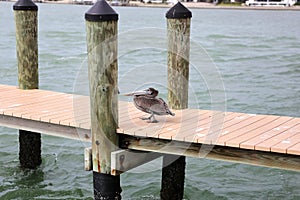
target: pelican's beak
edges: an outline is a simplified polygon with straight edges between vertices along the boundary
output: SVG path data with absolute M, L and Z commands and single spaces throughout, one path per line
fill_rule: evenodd
M 122 94 L 122 95 L 127 96 L 143 95 L 149 94 L 144 90 L 140 90 L 142 91 L 137 91 L 129 93 Z

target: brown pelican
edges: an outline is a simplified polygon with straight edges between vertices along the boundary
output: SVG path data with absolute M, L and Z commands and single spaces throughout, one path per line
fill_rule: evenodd
M 159 122 L 155 119 L 154 115 L 170 115 L 174 116 L 175 114 L 171 112 L 166 103 L 162 98 L 156 98 L 158 94 L 158 90 L 157 90 L 153 88 L 148 88 L 148 89 L 140 91 L 136 91 L 131 93 L 125 94 L 125 96 L 134 96 L 133 100 L 136 107 L 137 108 L 142 111 L 151 114 L 149 117 L 145 118 L 140 118 L 143 120 L 150 120 L 150 122 L 154 123 Z

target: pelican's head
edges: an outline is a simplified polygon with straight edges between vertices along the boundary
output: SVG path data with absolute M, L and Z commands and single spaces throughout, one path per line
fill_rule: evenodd
M 144 90 L 138 91 L 136 91 L 129 93 L 123 95 L 128 96 L 146 96 L 153 97 L 153 98 L 157 96 L 158 94 L 158 90 L 157 90 L 153 88 L 149 88 Z

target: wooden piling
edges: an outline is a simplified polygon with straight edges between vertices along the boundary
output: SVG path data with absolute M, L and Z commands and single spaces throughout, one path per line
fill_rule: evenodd
M 38 20 L 37 13 L 38 9 L 37 5 L 30 0 L 18 0 L 13 6 L 16 28 L 16 45 L 17 49 L 18 69 L 18 81 L 20 89 L 38 89 L 38 42 L 37 38 L 38 34 Z M 25 168 L 35 168 L 41 164 L 41 134 L 29 131 L 19 130 L 19 158 L 21 166 Z
M 184 6 L 179 2 L 171 8 L 166 14 L 167 21 L 168 47 L 168 104 L 173 109 L 184 109 L 188 107 L 188 94 L 189 72 L 189 62 L 190 40 L 190 24 L 192 13 Z M 161 185 L 161 191 L 160 195 L 162 200 L 176 200 L 183 199 L 185 170 L 185 156 L 164 155 L 163 160 L 162 180 Z
M 189 73 L 189 62 L 190 40 L 190 30 L 191 12 L 179 2 L 171 8 L 166 14 L 167 21 L 168 47 L 168 100 L 169 106 L 173 109 L 184 109 L 188 107 L 188 95 Z
M 115 130 L 118 128 L 118 89 L 117 85 L 118 79 L 117 52 L 117 47 L 118 15 L 108 4 L 105 0 L 99 0 L 85 13 L 87 38 L 88 60 L 89 69 L 90 91 L 91 122 L 92 144 L 92 158 L 93 170 L 94 192 L 94 199 L 121 199 L 120 176 L 111 176 L 111 152 L 115 151 L 118 147 L 118 137 Z

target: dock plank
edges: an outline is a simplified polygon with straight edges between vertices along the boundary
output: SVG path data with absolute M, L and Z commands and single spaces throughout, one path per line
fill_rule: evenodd
M 178 110 L 174 110 L 175 116 L 156 116 L 160 123 L 148 123 L 147 120 L 141 120 L 140 117 L 148 117 L 149 115 L 135 108 L 134 103 L 119 101 L 119 125 L 118 134 L 132 136 L 140 138 L 147 138 L 165 141 L 176 141 L 186 145 L 193 144 L 204 144 L 215 145 L 226 148 L 226 147 L 263 152 L 270 152 L 300 156 L 300 118 L 282 116 L 264 115 L 260 115 L 232 112 L 222 112 L 207 110 L 190 109 Z M 28 124 L 28 130 L 41 130 L 47 133 L 58 136 L 51 130 L 47 131 L 47 127 L 53 127 L 62 134 L 69 129 L 68 137 L 78 138 L 76 130 L 84 130 L 83 136 L 87 142 L 89 140 L 90 126 L 90 118 L 89 97 L 75 94 L 69 94 L 35 89 L 33 90 L 20 90 L 15 86 L 0 85 L 0 124 L 7 127 L 18 128 L 21 124 L 26 130 L 26 124 Z
M 229 131 L 225 129 L 228 129 L 233 130 L 239 128 L 239 124 L 241 124 L 242 127 L 244 123 L 245 124 L 247 125 L 247 124 L 257 120 L 253 118 L 253 115 L 249 115 L 242 113 L 236 113 L 236 116 L 233 118 L 229 120 L 225 120 L 223 123 L 222 129 L 216 129 L 215 126 L 210 127 L 212 128 L 211 130 L 200 133 L 202 135 L 197 136 L 194 140 L 197 140 L 197 143 L 213 144 L 217 144 L 212 142 L 214 142 L 214 141 L 222 135 L 220 134 L 227 134 L 228 132 Z
M 286 140 L 290 137 L 295 136 L 293 135 L 297 134 L 300 129 L 300 124 L 298 124 L 294 126 L 290 128 L 289 128 L 283 132 L 272 137 L 257 144 L 255 147 L 256 150 L 266 151 L 279 152 L 283 152 L 287 149 L 281 149 L 275 148 L 277 149 L 272 149 L 273 146 L 275 146 L 280 143 Z
M 287 153 L 289 148 L 299 143 L 300 135 L 300 131 L 294 135 L 283 140 L 279 143 L 278 143 L 270 148 L 272 152 Z
M 219 142 L 222 144 L 223 141 L 226 146 L 237 147 L 239 147 L 241 142 L 248 139 L 251 134 L 251 132 L 255 132 L 260 131 L 260 130 L 266 128 L 264 127 L 269 127 L 270 124 L 280 118 L 279 116 L 270 116 L 266 117 L 262 116 L 262 119 L 257 121 L 253 123 L 231 132 L 229 130 L 229 133 L 221 136 L 218 141 Z
M 195 128 L 195 123 L 199 126 L 203 126 L 210 123 L 211 112 L 207 110 L 201 110 L 201 111 L 190 109 L 192 110 L 187 110 L 179 114 L 181 115 L 178 119 L 177 117 L 173 120 L 171 122 L 172 126 L 168 126 L 160 131 L 158 135 L 158 138 L 169 139 L 174 140 L 184 141 L 184 138 L 188 136 L 190 132 L 191 129 Z M 190 114 L 189 111 L 193 111 Z
M 216 138 L 217 140 L 218 130 L 220 133 L 220 127 L 224 127 L 224 125 L 237 118 L 243 114 L 241 113 L 226 112 L 223 117 L 221 112 L 221 116 L 217 117 L 218 120 L 213 124 L 208 124 L 205 126 L 199 124 L 193 133 L 192 131 L 185 139 L 187 141 L 192 141 L 198 143 L 203 143 L 207 144 L 207 143 L 211 144 L 216 140 L 214 139 L 212 138 L 216 136 Z M 224 118 L 224 119 L 221 118 L 225 117 Z
M 243 141 L 240 145 L 241 148 L 251 149 L 255 150 L 257 144 L 258 145 L 260 143 L 273 137 L 276 135 L 281 134 L 285 131 L 298 124 L 298 120 L 294 118 L 290 117 L 286 117 L 288 120 L 284 123 L 274 127 L 268 131 L 263 132 L 253 136 L 252 138 L 248 137 L 250 138 L 246 141 Z
M 300 142 L 292 146 L 287 149 L 287 154 L 289 154 L 300 155 Z

